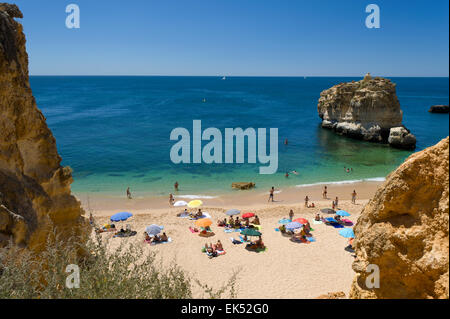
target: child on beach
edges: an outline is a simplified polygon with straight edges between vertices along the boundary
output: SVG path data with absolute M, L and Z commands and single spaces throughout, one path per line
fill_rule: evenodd
M 324 186 L 323 193 L 323 198 L 326 199 L 327 199 L 327 186 Z
M 129 186 L 126 191 L 127 197 L 128 199 L 132 199 L 130 188 Z
M 274 190 L 275 190 L 273 186 L 270 190 L 268 203 L 270 201 L 274 202 Z
M 305 198 L 305 207 L 308 208 L 309 197 L 307 195 Z

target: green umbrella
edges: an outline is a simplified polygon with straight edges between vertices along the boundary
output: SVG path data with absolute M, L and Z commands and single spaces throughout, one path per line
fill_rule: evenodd
M 242 230 L 240 234 L 242 235 L 249 236 L 261 236 L 262 234 L 262 233 L 253 228 L 247 228 L 243 230 Z

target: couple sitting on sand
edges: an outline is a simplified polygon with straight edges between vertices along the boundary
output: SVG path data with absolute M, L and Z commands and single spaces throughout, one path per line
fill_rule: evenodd
M 152 237 L 147 234 L 149 233 L 145 232 L 144 233 L 145 238 L 144 241 L 150 244 L 153 243 L 157 243 L 166 242 L 168 241 L 168 237 L 165 232 L 160 236 L 156 235 Z
M 216 257 L 220 254 L 223 254 L 224 252 L 223 246 L 220 240 L 219 239 L 215 245 L 211 243 L 210 243 L 208 247 L 208 243 L 205 243 L 204 250 L 208 256 L 208 257 L 213 258 L 211 257 Z
M 262 240 L 262 237 L 260 236 L 259 235 L 258 240 L 254 241 L 256 242 L 251 242 L 248 244 L 247 244 L 246 248 L 249 249 L 255 250 L 260 249 L 265 249 L 265 246 Z
M 201 209 L 198 209 L 198 212 L 196 214 L 190 213 L 189 216 L 194 219 L 197 219 L 202 217 L 203 215 L 203 211 L 202 213 Z
M 105 225 L 100 228 L 96 228 L 95 231 L 96 233 L 111 232 L 116 232 L 116 229 L 114 224 L 107 224 Z

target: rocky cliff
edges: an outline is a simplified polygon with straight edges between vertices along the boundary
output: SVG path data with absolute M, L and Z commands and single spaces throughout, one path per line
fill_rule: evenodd
M 330 129 L 338 134 L 367 141 L 381 143 L 386 143 L 397 148 L 410 149 L 414 149 L 416 144 L 416 139 L 414 135 L 402 125 L 402 119 L 403 115 L 396 94 L 396 85 L 387 79 L 377 77 L 373 79 L 368 73 L 363 80 L 357 82 L 343 83 L 336 85 L 329 89 L 323 91 L 320 95 L 318 103 L 318 111 L 319 115 L 322 120 L 322 127 Z
M 374 197 L 363 210 L 354 228 L 356 257 L 352 267 L 357 273 L 350 292 L 350 298 L 449 298 L 449 139 L 448 137 L 436 145 L 412 155 L 396 170 L 388 176 L 384 184 L 379 188 Z M 379 266 L 380 287 L 369 289 L 366 284 L 366 278 L 372 283 L 373 271 L 366 272 L 370 263 Z
M 57 151 L 55 139 L 46 124 L 45 118 L 37 107 L 29 85 L 28 68 L 28 58 L 25 47 L 25 38 L 22 25 L 13 18 L 22 18 L 22 14 L 16 5 L 0 3 L 0 245 L 5 244 L 10 238 L 17 244 L 37 250 L 45 241 L 50 230 L 58 229 L 63 236 L 71 234 L 80 234 L 85 225 L 80 204 L 71 194 L 70 185 L 72 181 L 71 169 L 60 165 L 61 159 Z

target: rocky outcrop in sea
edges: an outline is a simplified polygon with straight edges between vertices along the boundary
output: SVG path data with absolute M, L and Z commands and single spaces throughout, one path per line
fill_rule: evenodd
M 12 239 L 14 243 L 37 250 L 47 239 L 47 235 L 57 229 L 62 239 L 65 236 L 81 234 L 86 225 L 80 203 L 71 193 L 70 185 L 72 181 L 71 168 L 60 166 L 61 158 L 57 151 L 56 143 L 43 115 L 37 107 L 29 85 L 28 66 L 28 57 L 25 47 L 25 38 L 22 25 L 13 18 L 22 18 L 22 14 L 17 6 L 0 2 L 0 246 Z
M 411 155 L 400 167 L 389 175 L 383 185 L 380 186 L 373 199 L 365 206 L 354 228 L 355 235 L 354 246 L 356 253 L 353 269 L 357 274 L 350 291 L 350 298 L 400 298 L 404 299 L 417 298 L 449 298 L 449 137 L 435 145 Z M 379 269 L 379 288 L 373 287 L 375 283 L 374 268 L 368 265 L 376 265 Z
M 388 79 L 378 77 L 372 78 L 368 73 L 363 80 L 346 83 L 341 83 L 321 92 L 318 104 L 318 111 L 319 115 L 322 120 L 322 127 L 332 130 L 338 134 L 365 141 L 388 144 L 393 147 L 411 150 L 415 149 L 416 145 L 416 138 L 402 123 L 403 114 L 396 93 L 396 85 Z

